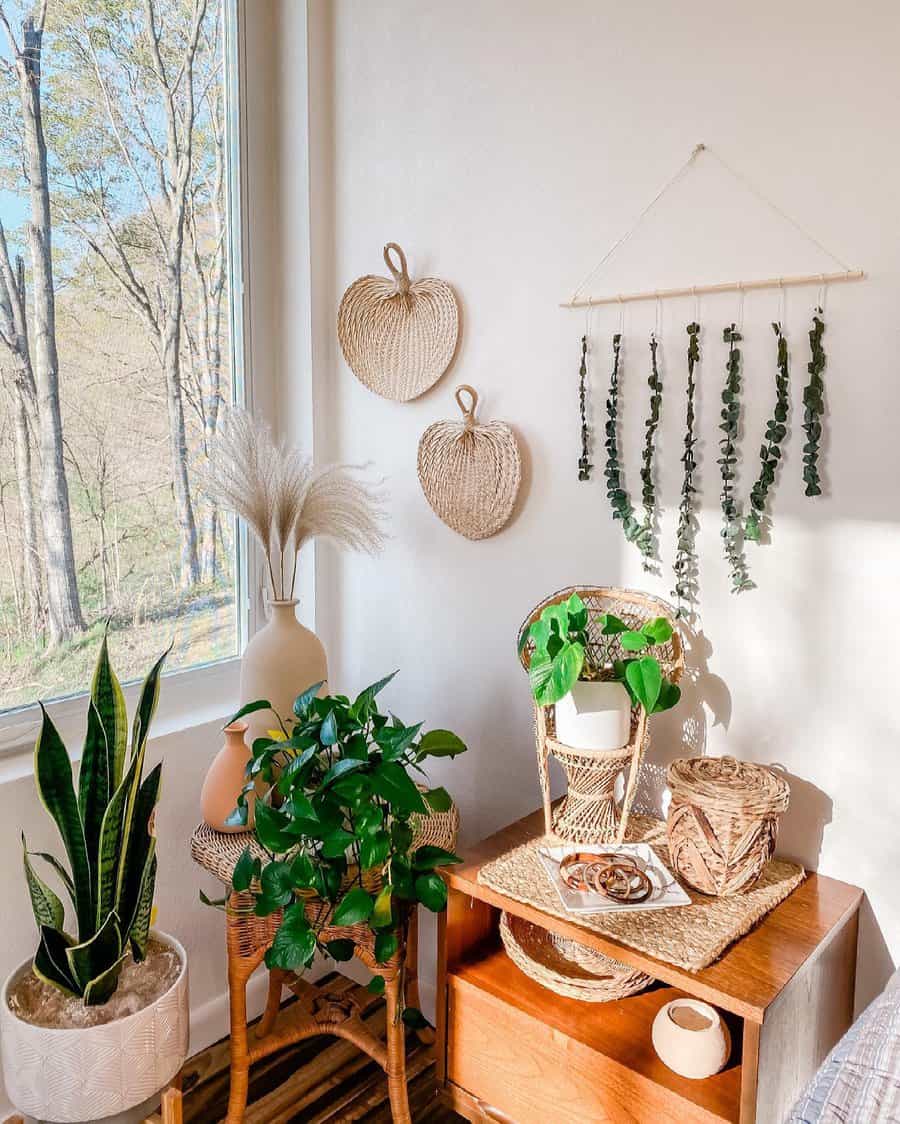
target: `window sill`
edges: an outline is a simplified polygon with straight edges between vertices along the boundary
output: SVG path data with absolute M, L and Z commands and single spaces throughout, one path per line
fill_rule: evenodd
M 237 707 L 241 661 L 238 656 L 216 663 L 169 673 L 163 677 L 158 708 L 151 730 L 151 741 L 214 721 L 224 721 Z M 33 747 L 41 725 L 40 710 L 35 705 L 0 718 L 0 785 L 33 774 Z M 77 695 L 49 704 L 47 709 L 74 761 L 80 760 L 86 721 L 86 695 Z M 135 683 L 123 688 L 130 720 L 137 702 L 141 684 Z

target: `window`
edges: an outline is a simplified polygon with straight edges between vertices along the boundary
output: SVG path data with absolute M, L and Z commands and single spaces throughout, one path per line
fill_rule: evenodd
M 242 624 L 238 596 L 241 550 L 232 523 L 204 498 L 197 482 L 224 403 L 242 398 L 237 170 L 236 0 L 0 0 L 0 556 L 0 712 L 87 690 L 100 636 L 108 623 L 112 659 L 123 681 L 142 676 L 156 656 L 174 640 L 168 670 L 206 664 L 238 654 Z

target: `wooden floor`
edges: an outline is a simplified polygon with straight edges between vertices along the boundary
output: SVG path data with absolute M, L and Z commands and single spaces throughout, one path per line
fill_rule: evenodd
M 337 1124 L 341 1122 L 364 1121 L 368 1124 L 391 1124 L 386 1081 L 380 1068 L 351 1044 L 335 1038 L 320 1037 L 300 1043 L 260 1062 L 251 1070 L 250 1095 L 244 1124 Z M 183 1071 L 184 1124 L 215 1124 L 225 1117 L 228 1095 L 228 1039 L 224 1039 L 188 1061 Z M 412 1120 L 437 1124 L 462 1123 L 462 1118 L 436 1103 L 433 1052 L 410 1035 L 407 1067 Z M 384 1004 L 351 981 L 335 976 L 337 987 L 354 993 L 366 1006 L 366 1022 L 380 1034 L 384 1028 Z

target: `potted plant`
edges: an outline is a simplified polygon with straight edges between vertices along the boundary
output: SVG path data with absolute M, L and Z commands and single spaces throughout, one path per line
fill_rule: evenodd
M 88 705 L 87 729 L 76 791 L 69 754 L 46 710 L 34 752 L 34 773 L 39 797 L 59 830 L 67 862 L 49 854 L 29 852 L 23 835 L 24 872 L 40 937 L 35 955 L 12 972 L 3 985 L 0 1015 L 4 1077 L 8 1095 L 20 1111 L 45 1121 L 91 1121 L 127 1111 L 160 1091 L 182 1067 L 188 1048 L 188 993 L 186 953 L 176 939 L 150 930 L 157 865 L 154 815 L 160 792 L 161 764 L 143 776 L 148 735 L 158 696 L 164 654 L 154 665 L 143 685 L 133 723 L 129 750 L 125 699 L 110 662 L 103 638 Z M 66 926 L 66 905 L 38 872 L 35 858 L 52 869 L 71 902 L 71 927 Z
M 247 772 L 249 777 L 234 817 L 239 822 L 246 814 L 246 799 L 261 778 L 265 794 L 256 801 L 255 834 L 270 858 L 264 862 L 245 849 L 233 870 L 233 889 L 254 894 L 256 914 L 266 916 L 283 909 L 283 918 L 265 960 L 269 967 L 301 972 L 311 964 L 318 949 L 339 961 L 373 953 L 376 967 L 402 956 L 408 918 L 418 903 L 437 913 L 446 906 L 447 890 L 438 868 L 460 861 L 451 850 L 431 843 L 421 844 L 421 828 L 431 813 L 449 812 L 453 803 L 444 787 L 421 787 L 412 777 L 429 757 L 455 757 L 467 748 L 456 734 L 439 728 L 422 734 L 422 722 L 411 726 L 379 712 L 376 696 L 393 679 L 392 675 L 364 689 L 353 701 L 342 695 L 317 696 L 322 684 L 315 683 L 297 697 L 288 720 L 276 714 L 279 736 L 256 739 Z M 403 1017 L 409 1025 L 421 1025 L 422 1015 L 402 1000 Z M 272 709 L 267 699 L 243 706 L 232 722 L 252 711 Z M 384 990 L 385 978 L 376 972 L 368 988 L 377 994 Z
M 566 601 L 548 605 L 522 635 L 522 644 L 533 643 L 528 671 L 533 696 L 538 706 L 554 706 L 557 740 L 576 749 L 613 750 L 625 746 L 630 738 L 632 706 L 642 706 L 648 715 L 670 709 L 680 700 L 680 688 L 664 676 L 658 660 L 652 653 L 653 647 L 667 643 L 673 635 L 672 625 L 665 617 L 656 617 L 635 630 L 612 613 L 597 614 L 596 622 L 602 637 L 617 637 L 617 647 L 629 656 L 614 659 L 609 645 L 595 656 L 588 642 L 588 611 L 582 599 L 574 593 Z

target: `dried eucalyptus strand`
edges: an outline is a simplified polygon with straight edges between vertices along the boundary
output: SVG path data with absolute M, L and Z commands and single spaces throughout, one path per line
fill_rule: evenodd
M 688 368 L 686 422 L 683 454 L 681 460 L 684 467 L 677 530 L 676 555 L 673 567 L 676 579 L 673 595 L 678 601 L 677 617 L 685 616 L 684 603 L 693 604 L 697 598 L 696 521 L 694 515 L 694 497 L 697 490 L 694 480 L 696 465 L 694 450 L 697 440 L 694 433 L 695 417 L 695 368 L 700 357 L 698 336 L 701 326 L 695 321 L 686 327 L 689 338 L 687 353 L 687 364 Z
M 645 563 L 656 555 L 656 543 L 654 529 L 656 514 L 656 495 L 653 469 L 655 456 L 656 432 L 659 424 L 662 395 L 662 386 L 659 374 L 657 354 L 659 343 L 655 330 L 650 336 L 650 374 L 648 378 L 648 385 L 650 389 L 649 413 L 645 423 L 645 437 L 640 475 L 642 482 L 642 500 L 645 512 L 641 539 L 639 544 L 645 557 Z
M 771 324 L 776 337 L 777 345 L 775 387 L 776 385 L 776 399 L 773 413 L 767 423 L 763 442 L 760 448 L 760 469 L 758 477 L 750 493 L 751 509 L 745 520 L 744 535 L 746 540 L 759 542 L 761 534 L 760 520 L 764 517 L 769 493 L 775 482 L 777 471 L 782 459 L 781 446 L 787 435 L 787 423 L 789 408 L 789 352 L 781 321 Z
M 720 429 L 723 433 L 720 443 L 721 456 L 717 459 L 721 469 L 722 489 L 720 496 L 723 524 L 721 533 L 724 543 L 724 552 L 730 568 L 732 591 L 736 593 L 752 588 L 743 553 L 743 527 L 741 513 L 734 497 L 734 482 L 736 477 L 737 445 L 740 421 L 741 367 L 741 350 L 737 345 L 743 338 L 733 322 L 723 333 L 723 341 L 729 345 L 726 367 L 726 380 L 721 396 L 722 404 Z
M 642 530 L 622 480 L 622 473 L 618 451 L 618 419 L 619 383 L 622 333 L 618 332 L 613 335 L 613 362 L 606 405 L 607 419 L 605 429 L 606 438 L 605 445 L 606 452 L 605 473 L 607 484 L 607 494 L 612 510 L 613 520 L 621 520 L 626 541 L 633 542 L 638 540 Z
M 587 366 L 586 362 L 587 348 L 587 334 L 581 337 L 581 361 L 579 371 L 579 395 L 581 430 L 581 456 L 578 462 L 578 481 L 588 481 L 593 467 L 589 459 L 589 430 L 586 417 L 586 384 Z
M 803 428 L 806 434 L 806 442 L 803 447 L 803 479 L 805 483 L 805 495 L 812 497 L 821 495 L 821 482 L 818 468 L 824 409 L 824 383 L 822 375 L 826 365 L 826 354 L 821 342 L 825 327 L 822 306 L 817 306 L 814 312 L 812 327 L 809 332 L 811 358 L 807 368 L 810 378 L 803 392 L 804 417 Z

